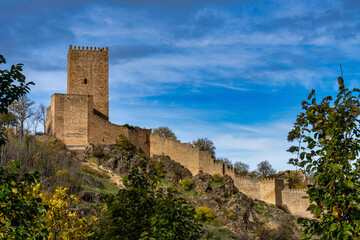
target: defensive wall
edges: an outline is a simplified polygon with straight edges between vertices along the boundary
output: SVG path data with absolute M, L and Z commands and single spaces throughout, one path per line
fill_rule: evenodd
M 246 177 L 240 177 L 235 174 L 233 169 L 229 169 L 225 164 L 214 161 L 209 152 L 200 150 L 192 145 L 175 140 L 168 139 L 152 134 L 150 129 L 134 128 L 118 125 L 109 122 L 108 59 L 108 48 L 74 47 L 70 45 L 68 55 L 67 94 L 55 94 L 51 96 L 51 104 L 47 111 L 46 132 L 64 141 L 68 148 L 75 150 L 84 149 L 87 144 L 111 144 L 115 143 L 120 134 L 128 138 L 131 143 L 141 150 L 146 156 L 159 155 L 166 155 L 188 168 L 194 176 L 200 171 L 211 174 L 229 175 L 234 181 L 235 186 L 244 193 L 253 198 L 274 204 L 285 204 L 293 214 L 303 216 L 310 216 L 306 211 L 309 201 L 301 197 L 306 195 L 305 191 L 284 189 L 284 179 L 254 179 Z
M 224 175 L 226 174 L 233 178 L 235 185 L 240 191 L 253 198 L 264 201 L 268 203 L 279 205 L 286 205 L 290 211 L 293 214 L 305 217 L 312 217 L 306 210 L 309 205 L 308 200 L 301 197 L 306 195 L 305 190 L 297 190 L 285 189 L 285 184 L 284 179 L 275 179 L 271 178 L 267 179 L 255 179 L 248 177 L 241 177 L 235 174 L 234 170 L 228 168 L 225 164 L 214 161 L 208 151 L 202 151 L 190 144 L 182 143 L 178 140 L 168 139 L 151 133 L 150 138 L 150 156 L 155 155 L 166 155 L 178 162 L 187 168 L 195 175 L 201 170 L 212 175 L 217 174 Z
M 290 211 L 293 215 L 298 216 L 310 218 L 312 218 L 312 214 L 310 212 L 306 211 L 305 211 L 310 204 L 309 199 L 303 197 L 307 196 L 306 191 L 305 189 L 293 189 L 285 188 L 282 192 L 282 196 L 283 204 L 287 206 Z

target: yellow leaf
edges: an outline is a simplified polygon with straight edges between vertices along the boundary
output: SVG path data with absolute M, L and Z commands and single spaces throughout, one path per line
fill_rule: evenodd
M 338 213 L 337 208 L 335 205 L 333 208 L 333 213 L 335 217 L 338 217 Z

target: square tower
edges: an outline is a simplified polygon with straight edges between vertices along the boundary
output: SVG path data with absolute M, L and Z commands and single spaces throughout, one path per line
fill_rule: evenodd
M 70 45 L 67 58 L 67 94 L 86 95 L 93 95 L 94 112 L 108 119 L 109 115 L 109 75 L 108 52 L 108 47 L 104 48 L 88 47 L 73 47 Z

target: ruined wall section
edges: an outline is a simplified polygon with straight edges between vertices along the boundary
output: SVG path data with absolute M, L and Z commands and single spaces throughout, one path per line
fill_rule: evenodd
M 109 116 L 109 78 L 108 55 L 108 48 L 104 49 L 105 48 L 87 47 L 73 47 L 70 45 L 68 53 L 68 57 L 67 61 L 68 65 L 67 72 L 67 93 L 70 94 L 93 95 L 94 105 L 95 110 L 99 112 L 108 118 Z
M 256 179 L 253 179 L 249 177 L 236 177 L 234 178 L 233 178 L 235 186 L 242 192 L 247 195 L 253 198 L 253 199 L 257 199 L 262 200 L 261 198 L 260 189 L 260 180 Z
M 170 157 L 184 166 L 189 169 L 190 172 L 194 175 L 196 175 L 200 169 L 199 163 L 200 161 L 200 153 L 199 149 L 192 146 L 186 143 L 182 143 L 177 140 L 167 139 L 155 134 L 150 134 L 150 156 L 157 155 L 166 155 Z
M 286 205 L 292 214 L 298 216 L 304 217 L 311 218 L 313 217 L 311 213 L 305 210 L 309 207 L 310 204 L 309 199 L 304 199 L 303 197 L 308 195 L 306 193 L 307 189 L 289 189 L 287 188 L 282 191 L 282 197 L 283 205 Z
M 150 156 L 150 137 L 151 129 L 144 129 L 136 127 L 135 129 L 131 129 L 127 127 L 119 125 L 114 124 L 108 121 L 102 117 L 96 114 L 92 114 L 90 119 L 89 130 L 89 142 L 95 144 L 112 144 L 116 143 L 116 140 L 119 136 L 121 134 L 129 139 L 132 144 L 141 149 L 145 156 Z
M 260 179 L 260 200 L 267 202 L 267 203 L 276 204 L 276 195 L 275 190 L 276 186 L 275 183 L 275 179 Z

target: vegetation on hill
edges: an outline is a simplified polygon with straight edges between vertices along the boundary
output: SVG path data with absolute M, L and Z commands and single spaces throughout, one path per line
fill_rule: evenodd
M 70 230 L 74 234 L 80 234 L 84 238 L 101 239 L 104 235 L 111 239 L 123 238 L 138 239 L 139 235 L 133 236 L 134 231 L 139 234 L 140 228 L 144 239 L 199 239 L 201 235 L 204 239 L 272 239 L 268 236 L 278 236 L 284 239 L 296 239 L 299 234 L 294 217 L 275 206 L 259 201 L 252 200 L 237 190 L 231 178 L 227 176 L 211 175 L 203 173 L 193 176 L 190 171 L 178 163 L 165 156 L 156 156 L 151 159 L 145 158 L 133 148 L 129 148 L 129 143 L 125 139 L 111 146 L 89 145 L 85 152 L 75 154 L 65 150 L 60 141 L 44 136 L 39 136 L 21 140 L 12 136 L 3 148 L 7 156 L 11 149 L 18 145 L 19 155 L 13 154 L 19 161 L 18 175 L 22 176 L 31 168 L 38 169 L 39 175 L 38 181 L 23 187 L 35 189 L 32 195 L 40 199 L 34 219 L 41 219 L 37 226 L 42 229 L 49 225 L 49 221 L 55 221 L 60 231 L 55 228 L 45 228 L 44 234 L 53 234 L 57 232 L 58 236 L 65 236 Z M 61 202 L 63 207 L 59 211 L 60 215 L 50 217 L 55 202 Z M 75 222 L 68 229 L 61 227 L 65 219 L 71 219 Z M 43 159 L 38 166 L 29 163 L 37 159 Z M 124 185 L 119 180 L 115 186 L 116 177 L 123 179 Z M 72 184 L 75 186 L 71 190 L 63 188 Z M 62 168 L 69 167 L 69 173 Z M 59 161 L 63 157 L 64 165 Z M 77 221 L 81 221 L 84 225 L 79 225 Z M 169 229 L 169 224 L 174 227 Z M 33 153 L 36 157 L 31 157 Z M 178 238 L 174 236 L 183 236 Z

